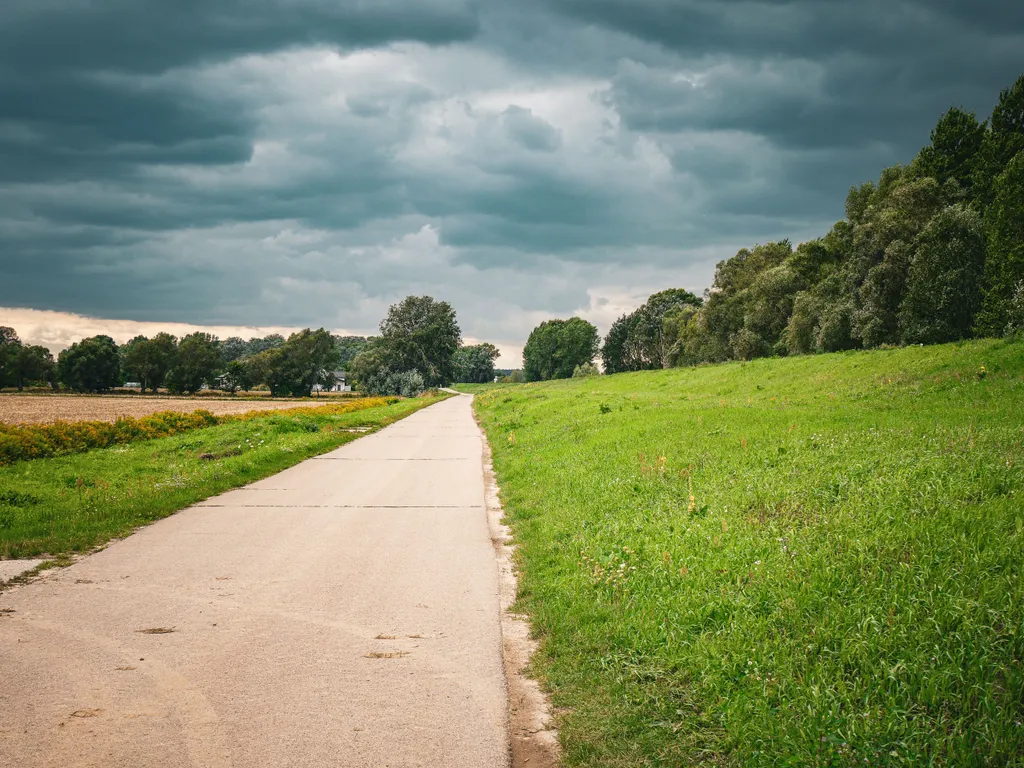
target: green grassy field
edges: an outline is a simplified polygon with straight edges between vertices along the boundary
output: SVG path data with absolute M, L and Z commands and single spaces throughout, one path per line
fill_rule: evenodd
M 447 396 L 443 395 L 400 401 L 394 404 L 337 415 L 319 415 L 313 408 L 300 414 L 284 411 L 168 437 L 62 457 L 24 461 L 0 468 L 0 559 L 83 552 L 210 496 L 276 473 L 305 459 L 343 445 L 367 433 L 387 425 Z
M 543 644 L 533 663 L 558 709 L 568 766 L 1021 766 L 1024 758 L 1024 343 L 986 341 L 966 344 L 780 359 L 527 385 L 470 388 L 491 442 L 505 509 L 520 548 L 520 601 Z

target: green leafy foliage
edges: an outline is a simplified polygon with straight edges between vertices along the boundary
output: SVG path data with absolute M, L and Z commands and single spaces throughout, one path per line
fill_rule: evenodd
M 654 294 L 640 307 L 632 313 L 619 318 L 613 325 L 601 349 L 602 361 L 606 373 L 613 373 L 669 367 L 677 356 L 679 338 L 685 325 L 684 317 L 688 319 L 702 302 L 697 296 L 683 289 L 669 289 Z
M 217 338 L 208 333 L 196 332 L 183 337 L 173 358 L 173 363 L 166 375 L 168 389 L 174 393 L 195 393 L 205 385 L 213 385 L 215 375 L 221 364 L 221 357 Z
M 656 323 L 641 323 L 643 308 L 617 320 L 606 337 L 602 351 L 606 373 L 679 365 L 755 359 L 766 356 L 828 352 L 911 343 L 937 343 L 974 336 L 1000 336 L 1008 331 L 1017 288 L 1024 278 L 1024 74 L 1001 97 L 989 120 L 980 123 L 974 114 L 954 107 L 941 116 L 928 144 L 910 165 L 886 168 L 878 180 L 852 187 L 846 201 L 846 218 L 821 239 L 801 244 L 794 250 L 788 240 L 757 245 L 719 263 L 702 306 L 665 314 L 660 324 L 661 342 L 650 342 Z M 646 333 L 647 343 L 635 340 Z
M 532 331 L 524 348 L 524 372 L 528 381 L 538 381 L 571 377 L 577 366 L 592 362 L 598 351 L 600 339 L 596 326 L 580 318 L 573 317 L 567 320 L 557 319 L 543 322 Z
M 436 300 L 428 296 L 409 296 L 399 303 L 390 307 L 388 314 L 380 324 L 380 336 L 371 339 L 353 359 L 350 368 L 355 380 L 364 386 L 369 380 L 381 381 L 391 374 L 417 370 L 427 386 L 448 386 L 456 375 L 455 356 L 461 344 L 461 331 L 457 322 L 455 310 L 446 302 Z
M 118 349 L 113 339 L 105 335 L 97 335 L 73 344 L 59 354 L 57 366 L 60 381 L 72 390 L 82 392 L 102 392 L 112 388 L 119 383 L 120 363 Z
M 178 361 L 179 352 L 177 340 L 173 335 L 166 333 L 158 333 L 151 339 L 141 336 L 134 338 L 122 348 L 122 368 L 126 376 L 134 377 L 140 384 L 143 394 L 148 387 L 154 393 L 163 386 L 168 374 Z M 204 345 L 195 345 L 191 343 L 183 349 L 186 355 L 198 350 L 204 354 L 210 354 Z
M 990 247 L 985 266 L 985 292 L 982 311 L 978 319 L 979 330 L 984 334 L 996 336 L 1005 333 L 1012 324 L 1014 296 L 1020 283 L 1024 280 L 1024 150 L 1018 153 L 993 183 L 993 202 L 986 211 L 986 218 Z
M 482 344 L 461 346 L 455 354 L 454 364 L 455 368 L 455 381 L 462 383 L 484 383 L 493 381 L 495 374 L 495 362 L 501 353 L 494 345 L 487 343 Z

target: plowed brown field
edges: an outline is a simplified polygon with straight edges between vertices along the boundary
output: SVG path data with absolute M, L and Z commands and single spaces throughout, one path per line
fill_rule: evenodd
M 205 397 L 199 398 L 51 395 L 26 395 L 4 394 L 0 396 L 0 422 L 13 423 L 40 423 L 56 421 L 113 421 L 122 416 L 140 417 L 163 411 L 192 412 L 203 408 L 217 415 L 244 413 L 256 410 L 279 410 L 316 405 L 316 400 L 224 400 Z M 339 400 L 323 398 L 322 404 L 335 403 Z

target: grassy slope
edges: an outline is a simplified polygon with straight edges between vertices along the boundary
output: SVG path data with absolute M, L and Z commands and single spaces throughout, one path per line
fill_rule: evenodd
M 360 437 L 364 433 L 347 431 L 356 427 L 381 428 L 435 402 L 444 396 L 402 401 L 389 406 L 366 409 L 337 416 L 321 415 L 313 411 L 301 414 L 277 413 L 153 440 L 63 457 L 20 462 L 0 469 L 0 558 L 54 555 L 87 550 L 212 495 L 262 478 Z M 199 457 L 212 453 L 212 460 Z
M 1024 498 L 1024 343 L 979 343 L 773 360 L 530 385 L 478 389 L 477 408 L 492 442 L 505 508 L 513 525 L 523 569 L 520 602 L 544 643 L 534 663 L 563 712 L 562 733 L 568 765 L 615 766 L 707 764 L 793 766 L 936 765 L 1024 765 Z

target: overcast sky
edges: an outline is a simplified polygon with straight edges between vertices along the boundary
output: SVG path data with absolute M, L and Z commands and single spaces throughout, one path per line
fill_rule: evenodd
M 465 337 L 498 343 L 515 366 L 525 337 L 539 320 L 579 314 L 605 329 L 616 316 L 666 286 L 704 290 L 717 261 L 754 242 L 819 236 L 841 215 L 848 186 L 872 179 L 887 165 L 911 160 L 946 107 L 960 105 L 984 115 L 1024 68 L 1024 3 L 994 0 L 175 0 L 4 0 L 0 2 L 0 308 L 0 323 L 16 326 L 24 338 L 58 347 L 86 333 L 105 331 L 119 337 L 173 323 L 217 327 L 222 334 L 243 328 L 322 326 L 354 333 L 372 333 L 389 305 L 409 294 L 429 294 L 455 305 Z

